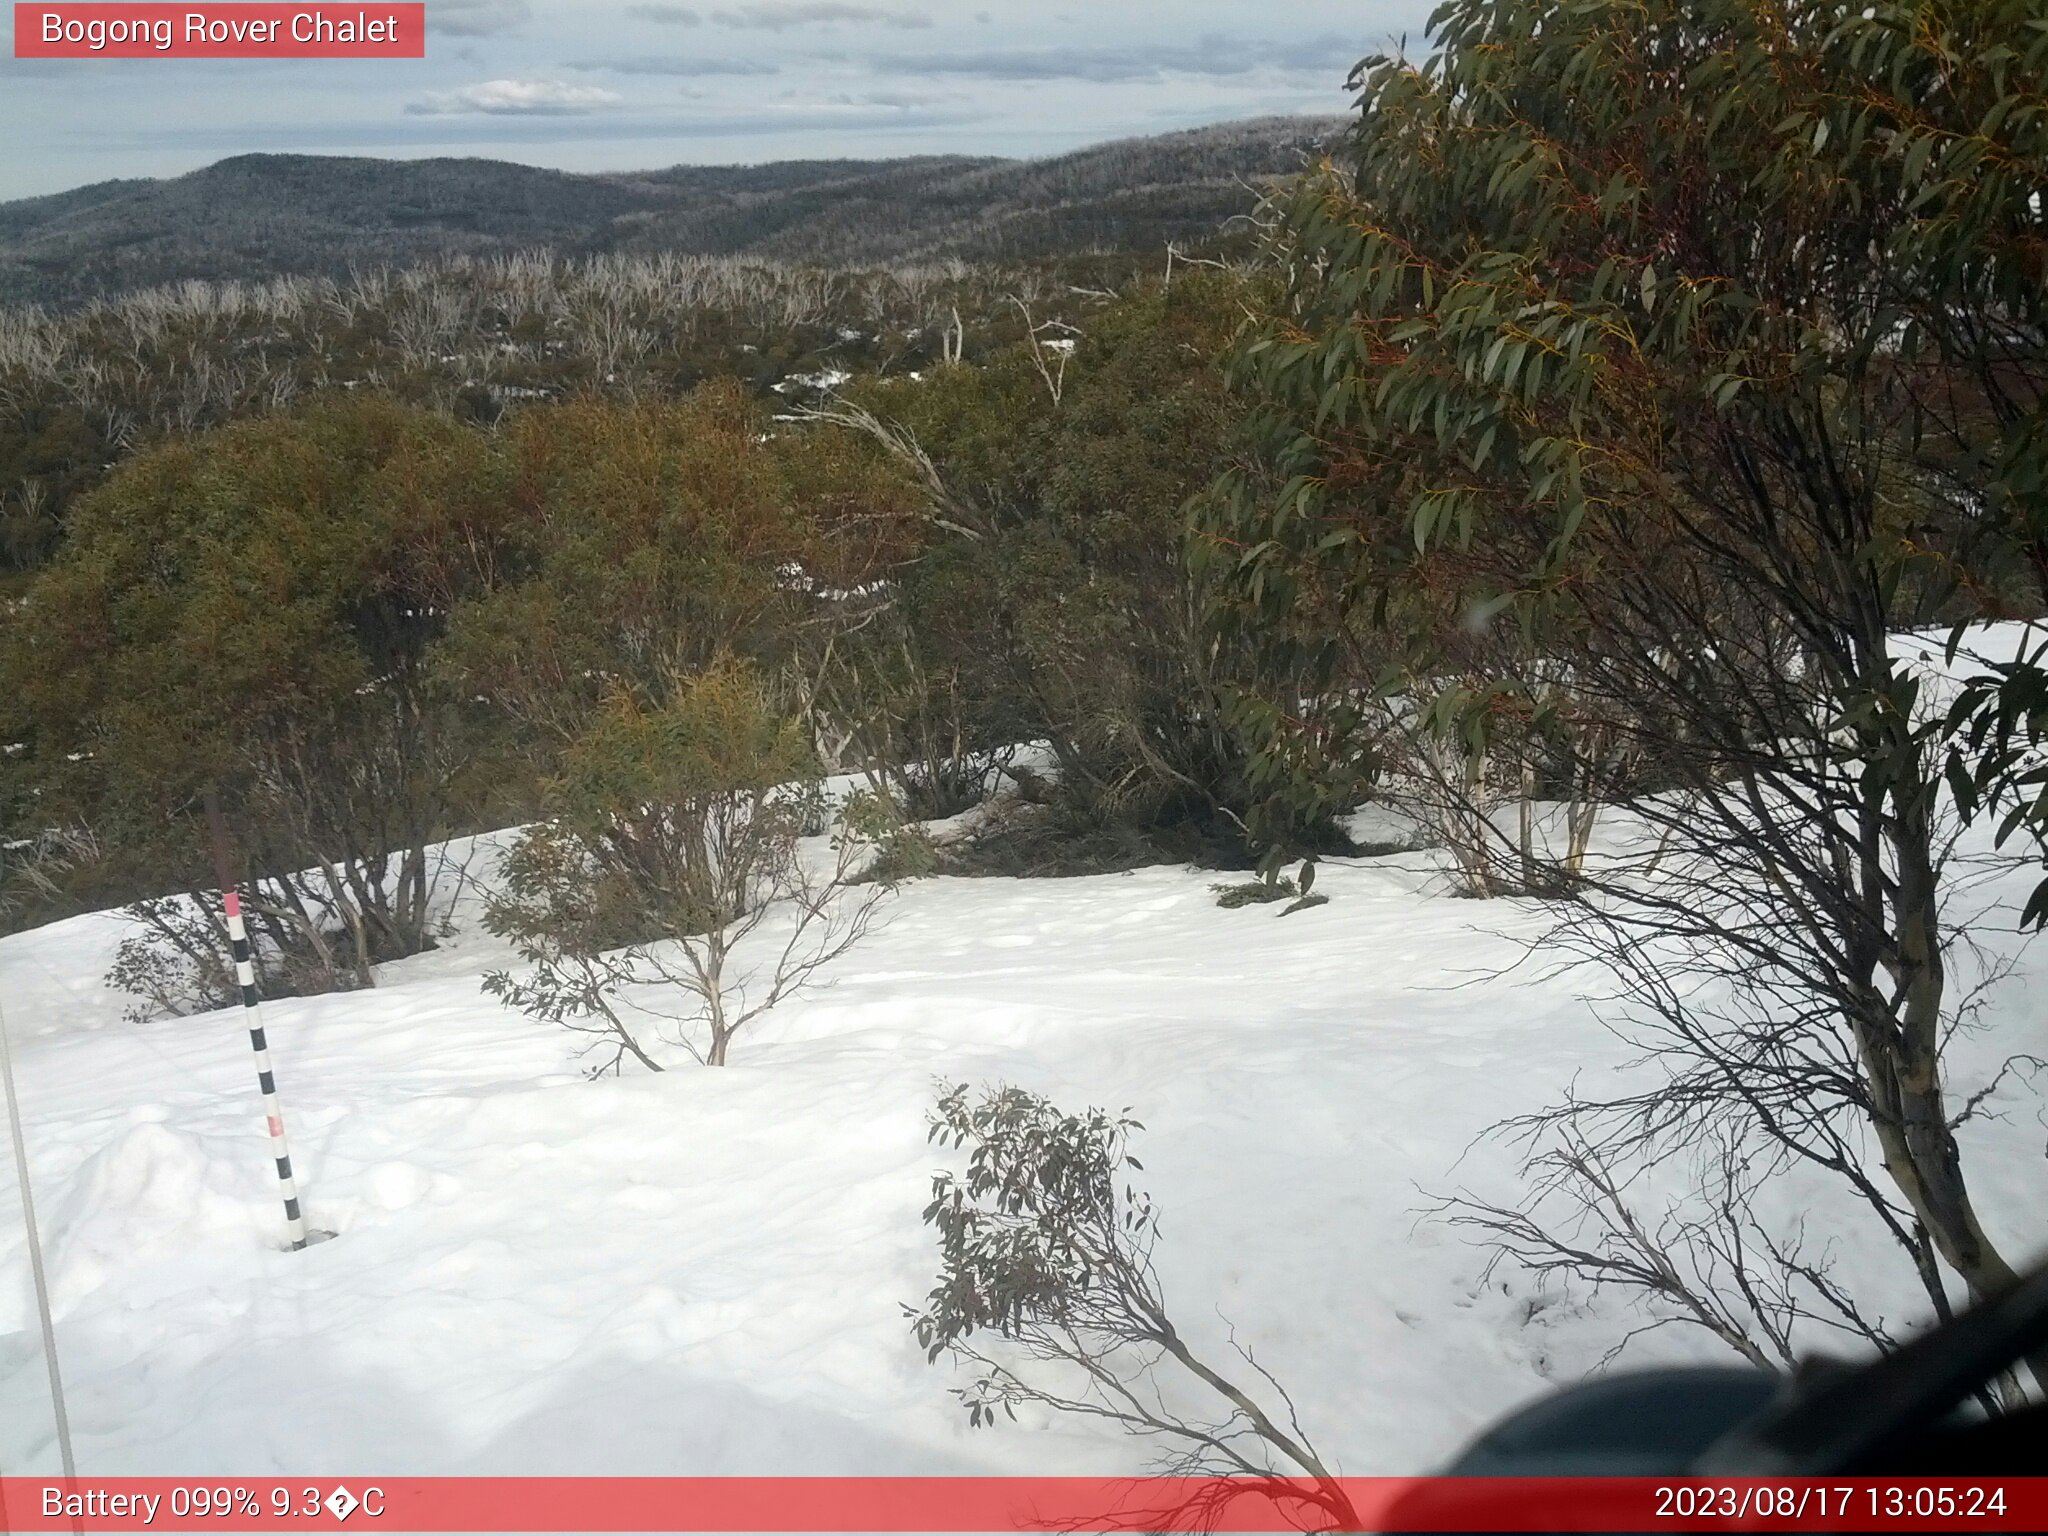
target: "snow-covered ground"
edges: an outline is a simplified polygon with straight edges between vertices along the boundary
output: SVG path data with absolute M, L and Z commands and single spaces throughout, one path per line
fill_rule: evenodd
M 1206 873 L 1175 868 L 1077 880 L 929 880 L 904 888 L 880 930 L 832 969 L 828 986 L 780 1007 L 737 1043 L 731 1067 L 585 1080 L 571 1036 L 499 1007 L 477 983 L 508 956 L 471 922 L 440 952 L 384 969 L 377 991 L 267 1005 L 269 1034 L 310 1220 L 337 1238 L 287 1254 L 238 1013 L 133 1025 L 101 980 L 124 924 L 103 914 L 0 940 L 0 994 L 12 1030 L 81 1469 L 97 1474 L 1116 1472 L 1144 1468 L 1147 1452 L 1100 1424 L 1035 1421 L 972 1432 L 901 1314 L 930 1287 L 936 1255 L 919 1216 L 941 1156 L 925 1142 L 934 1081 L 1008 1080 L 1071 1106 L 1131 1107 L 1147 1127 L 1137 1145 L 1164 1216 L 1160 1271 L 1181 1326 L 1222 1358 L 1230 1328 L 1290 1390 L 1321 1449 L 1353 1475 L 1423 1470 L 1500 1412 L 1591 1368 L 1640 1317 L 1619 1297 L 1542 1298 L 1422 1212 L 1436 1194 L 1512 1192 L 1512 1157 L 1473 1138 L 1499 1117 L 1544 1106 L 1574 1075 L 1612 1072 L 1625 1054 L 1581 1001 L 1586 979 L 1504 971 L 1545 924 L 1531 907 L 1447 895 L 1436 856 L 1422 853 L 1322 865 L 1316 910 L 1218 909 Z M 1981 1210 L 2016 1253 L 2048 1248 L 2042 1084 L 2011 1078 L 1965 1148 Z M 0 1172 L 0 1467 L 51 1472 L 56 1456 L 11 1177 Z M 1966 1088 L 2011 1051 L 2048 1052 L 2039 955 L 2026 955 L 1955 1059 Z M 1839 1262 L 1897 1320 L 1918 1315 L 1903 1266 L 1852 1212 L 1821 1204 L 1811 1226 L 1839 1237 Z M 1734 1358 L 1706 1337 L 1670 1328 L 1631 1344 L 1626 1361 Z M 1995 953 L 2017 953 L 2008 909 L 1975 933 Z M 2017 902 L 2032 876 L 2017 871 L 1999 894 Z

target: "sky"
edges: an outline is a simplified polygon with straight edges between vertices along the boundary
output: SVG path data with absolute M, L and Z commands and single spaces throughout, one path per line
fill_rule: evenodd
M 15 60 L 7 21 L 0 18 L 0 200 L 36 195 L 115 178 L 172 176 L 245 152 L 488 157 L 578 171 L 948 152 L 1040 157 L 1100 141 L 1263 114 L 1344 111 L 1349 66 L 1403 36 L 1421 38 L 1430 0 L 803 0 L 429 0 L 425 60 Z

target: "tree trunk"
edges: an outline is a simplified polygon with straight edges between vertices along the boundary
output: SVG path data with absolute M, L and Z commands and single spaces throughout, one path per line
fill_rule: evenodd
M 1521 762 L 1519 824 L 1518 829 L 1522 884 L 1525 891 L 1533 889 L 1536 882 L 1536 860 L 1534 826 L 1534 805 L 1537 788 L 1535 765 L 1525 746 Z
M 1967 1188 L 1945 1098 L 1940 1059 L 1946 981 L 1939 920 L 1938 881 L 1929 808 L 1933 796 L 1921 770 L 1921 745 L 1912 739 L 1904 714 L 1895 714 L 1884 745 L 1890 766 L 1893 972 L 1898 1002 L 1889 1014 L 1856 1021 L 1855 1030 L 1884 1167 L 1943 1258 L 1979 1301 L 2014 1289 L 2021 1278 L 1984 1231 Z M 2043 1388 L 2048 1390 L 2048 1349 L 2034 1352 L 2029 1363 Z

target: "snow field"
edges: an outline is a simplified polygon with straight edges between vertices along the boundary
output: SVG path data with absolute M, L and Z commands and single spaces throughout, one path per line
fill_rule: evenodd
M 481 974 L 512 959 L 469 919 L 441 951 L 384 969 L 378 990 L 264 1007 L 308 1220 L 336 1238 L 287 1254 L 239 1011 L 132 1026 L 100 980 L 123 928 L 102 914 L 0 940 L 0 988 L 13 1034 L 81 1470 L 98 1475 L 1077 1473 L 1142 1471 L 1149 1451 L 1099 1423 L 1041 1420 L 972 1432 L 901 1315 L 930 1288 L 937 1252 L 919 1217 L 941 1154 L 924 1137 L 934 1081 L 1011 1080 L 1071 1108 L 1128 1106 L 1147 1127 L 1135 1144 L 1163 1216 L 1159 1265 L 1177 1323 L 1217 1365 L 1230 1365 L 1230 1330 L 1289 1388 L 1318 1446 L 1352 1475 L 1424 1471 L 1497 1414 L 1591 1368 L 1641 1316 L 1616 1296 L 1540 1296 L 1421 1212 L 1435 1194 L 1513 1192 L 1511 1153 L 1473 1138 L 1495 1119 L 1547 1105 L 1575 1075 L 1619 1071 L 1627 1056 L 1585 1003 L 1586 978 L 1506 970 L 1546 923 L 1532 907 L 1449 898 L 1433 854 L 1323 864 L 1316 910 L 1217 909 L 1208 872 L 1169 868 L 1080 880 L 929 880 L 904 887 L 875 934 L 833 968 L 828 986 L 782 1005 L 736 1042 L 733 1065 L 585 1081 L 571 1036 L 504 1009 L 477 988 Z M 1995 1232 L 2025 1254 L 2048 1248 L 2040 1083 L 2015 1078 L 1968 1133 L 1969 1171 Z M 0 1463 L 17 1475 L 55 1470 L 54 1444 L 11 1180 L 0 1181 Z M 1895 1318 L 1918 1316 L 1901 1262 L 1823 1185 L 1792 1179 L 1782 1193 Z M 1965 1076 L 2018 1049 L 2048 1055 L 2048 1023 L 2026 1003 L 2039 966 L 2026 956 L 1992 1002 L 1995 1028 L 1957 1043 Z M 1623 1361 L 1734 1358 L 1706 1336 L 1668 1329 L 1633 1343 Z M 1999 892 L 2016 903 L 2031 876 L 2019 870 Z

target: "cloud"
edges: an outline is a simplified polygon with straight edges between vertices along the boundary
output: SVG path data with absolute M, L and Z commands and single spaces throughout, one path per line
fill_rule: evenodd
M 580 71 L 608 72 L 620 74 L 694 78 L 713 77 L 748 77 L 773 75 L 779 72 L 774 65 L 759 60 L 706 57 L 648 57 L 640 58 L 577 62 L 567 66 Z
M 877 92 L 856 94 L 839 93 L 823 99 L 826 106 L 856 108 L 874 108 L 901 111 L 917 110 L 958 100 L 955 96 L 906 92 Z
M 454 36 L 490 36 L 512 31 L 532 18 L 531 0 L 432 0 L 426 11 L 428 32 Z
M 623 101 L 616 92 L 594 87 L 572 85 L 561 81 L 499 79 L 445 91 L 431 92 L 406 106 L 407 114 L 421 116 L 498 115 L 516 116 L 557 116 L 582 114 Z
M 1112 48 L 1046 48 L 999 51 L 878 56 L 870 62 L 888 72 L 921 75 L 960 75 L 1007 81 L 1079 80 L 1094 83 L 1124 83 L 1159 79 L 1172 74 L 1225 78 L 1244 76 L 1263 69 L 1342 76 L 1366 50 L 1357 40 L 1330 35 L 1302 42 L 1270 44 L 1209 33 L 1192 45 Z
M 640 20 L 666 25 L 698 26 L 702 24 L 702 17 L 695 9 L 683 5 L 668 3 L 640 3 L 628 5 L 625 9 L 627 15 Z
M 843 22 L 881 25 L 903 30 L 928 29 L 934 25 L 932 18 L 923 12 L 889 10 L 869 5 L 848 3 L 843 0 L 753 0 L 733 8 L 711 12 L 711 21 L 722 27 L 780 32 L 805 26 Z

